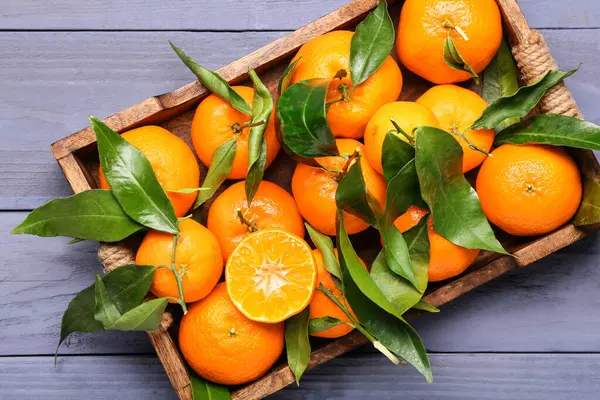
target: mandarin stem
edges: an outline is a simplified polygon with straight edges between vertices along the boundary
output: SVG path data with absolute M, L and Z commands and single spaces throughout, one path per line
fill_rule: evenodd
M 491 157 L 492 155 L 487 151 L 475 145 L 468 139 L 466 137 L 464 134 L 459 132 L 456 126 L 452 126 L 451 129 L 452 133 L 460 138 L 467 143 L 469 147 L 473 150 L 478 151 L 486 155 Z
M 179 238 L 179 234 L 174 235 L 173 243 L 173 247 L 170 270 L 172 271 L 175 277 L 177 283 L 179 295 L 178 303 L 181 307 L 183 311 L 184 315 L 187 314 L 187 307 L 185 301 L 182 284 L 182 276 L 177 269 L 175 264 L 175 260 L 176 250 Z

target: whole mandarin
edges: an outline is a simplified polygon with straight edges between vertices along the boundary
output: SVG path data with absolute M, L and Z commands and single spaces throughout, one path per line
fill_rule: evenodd
M 176 216 L 181 217 L 189 210 L 197 197 L 197 193 L 181 193 L 171 192 L 167 189 L 177 190 L 187 188 L 195 188 L 199 186 L 200 172 L 197 160 L 192 151 L 183 140 L 165 129 L 158 126 L 149 125 L 134 129 L 124 133 L 120 136 L 135 147 L 148 159 L 157 178 L 172 203 Z M 99 172 L 100 189 L 111 189 L 101 168 Z
M 217 239 L 211 232 L 199 223 L 192 219 L 186 219 L 179 222 L 180 233 L 175 256 L 175 265 L 180 273 L 184 273 L 182 279 L 183 293 L 186 302 L 192 302 L 202 299 L 210 293 L 221 277 L 223 270 L 223 260 Z M 154 266 L 171 266 L 173 244 L 173 235 L 164 232 L 154 231 L 149 231 L 144 238 L 138 250 L 136 257 L 136 264 Z M 150 291 L 158 297 L 170 297 L 179 298 L 178 286 L 173 272 L 165 268 L 158 268 L 155 273 Z
M 198 156 L 204 165 L 210 167 L 215 150 L 228 140 L 237 138 L 236 143 L 236 152 L 231 171 L 228 177 L 230 179 L 243 179 L 247 176 L 248 164 L 248 143 L 250 127 L 241 128 L 244 124 L 249 122 L 252 117 L 237 110 L 227 102 L 215 94 L 211 94 L 201 101 L 197 108 L 192 121 L 191 134 L 194 147 Z M 280 146 L 276 136 L 274 121 L 275 110 L 273 111 L 267 125 L 264 135 L 267 151 L 267 155 L 265 169 L 269 166 L 279 152 Z M 254 96 L 254 89 L 244 86 L 232 86 L 234 90 L 252 106 Z
M 396 101 L 401 94 L 403 79 L 397 62 L 389 55 L 380 67 L 364 82 L 356 87 L 352 86 L 349 63 L 350 57 L 350 46 L 354 32 L 339 30 L 321 35 L 309 41 L 302 46 L 290 63 L 299 60 L 291 74 L 290 85 L 305 80 L 317 78 L 333 79 L 329 86 L 327 97 L 327 103 L 342 99 L 345 95 L 347 101 L 338 101 L 330 105 L 326 118 L 335 137 L 361 138 L 368 121 L 378 108 L 387 103 Z M 347 74 L 339 78 L 334 78 L 341 70 Z

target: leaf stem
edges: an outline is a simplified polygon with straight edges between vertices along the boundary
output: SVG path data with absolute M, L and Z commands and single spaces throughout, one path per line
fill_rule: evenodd
M 464 134 L 459 132 L 456 126 L 452 126 L 451 129 L 452 133 L 460 138 L 467 143 L 469 147 L 473 150 L 478 151 L 486 155 L 491 157 L 491 154 L 487 151 L 475 145 L 468 139 L 466 137 Z
M 240 209 L 237 210 L 237 215 L 239 219 L 242 224 L 247 226 L 249 231 L 251 232 L 255 232 L 259 230 L 257 224 L 253 221 L 246 218 L 243 211 Z
M 339 298 L 334 295 L 331 290 L 324 287 L 321 282 L 320 285 L 317 289 L 321 291 L 335 303 L 346 315 L 350 320 L 352 324 L 348 324 L 353 327 L 363 334 L 369 341 L 373 343 L 378 340 L 368 332 L 356 319 L 349 311 L 345 305 L 340 302 Z
M 444 27 L 456 30 L 457 33 L 466 41 L 470 40 L 469 39 L 463 29 L 458 26 L 453 25 L 450 21 L 446 20 L 443 24 Z
M 353 161 L 359 157 L 360 155 L 360 151 L 358 147 L 357 147 L 353 153 L 348 157 L 346 162 L 342 169 L 335 178 L 338 182 L 342 180 L 343 178 L 347 173 Z
M 391 122 L 394 126 L 397 133 L 403 135 L 408 141 L 413 147 L 415 143 L 414 137 L 405 132 L 399 125 L 397 122 L 391 119 L 390 120 Z
M 186 266 L 182 265 L 183 272 L 181 274 L 177 269 L 175 263 L 175 258 L 177 245 L 179 240 L 179 234 L 174 235 L 173 243 L 173 247 L 170 270 L 172 271 L 175 277 L 177 283 L 179 294 L 179 299 L 177 299 L 177 302 L 181 307 L 183 311 L 184 315 L 187 314 L 187 307 L 185 301 L 182 284 L 182 277 L 185 273 L 185 267 Z
M 247 122 L 242 125 L 242 128 L 251 127 L 249 128 L 254 127 L 260 126 L 266 123 L 265 122 L 264 120 L 263 120 L 252 123 L 253 122 Z

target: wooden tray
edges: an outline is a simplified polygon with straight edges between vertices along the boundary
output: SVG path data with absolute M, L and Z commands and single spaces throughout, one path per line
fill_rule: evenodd
M 309 40 L 332 30 L 351 29 L 377 4 L 377 0 L 356 0 L 282 38 L 218 70 L 219 74 L 229 82 L 248 85 L 247 67 L 253 67 L 274 95 L 280 75 L 300 46 Z M 429 289 L 425 299 L 435 306 L 440 306 L 514 268 L 526 266 L 582 238 L 587 233 L 571 225 L 567 225 L 552 233 L 533 240 L 504 237 L 502 241 L 515 256 L 511 257 L 486 252 L 461 276 L 434 286 Z M 190 133 L 191 120 L 197 105 L 209 92 L 196 81 L 174 91 L 145 100 L 105 119 L 106 123 L 120 133 L 142 125 L 159 124 L 182 138 L 191 146 Z M 547 70 L 557 68 L 538 32 L 532 31 L 515 0 L 497 0 L 503 15 L 504 26 L 524 84 L 528 84 L 540 78 Z M 78 192 L 97 187 L 98 177 L 98 159 L 94 133 L 89 127 L 53 144 L 51 149 L 74 192 Z M 192 399 L 185 365 L 169 332 L 165 328 L 148 333 L 180 399 Z M 295 381 L 283 358 L 266 376 L 243 387 L 233 388 L 233 399 L 253 399 L 265 397 Z M 357 331 L 337 340 L 317 343 L 312 353 L 310 369 L 367 342 Z M 554 88 L 539 104 L 540 112 L 557 113 L 582 117 L 566 87 L 561 84 Z M 289 190 L 294 162 L 281 153 L 266 173 L 265 179 L 279 184 Z M 401 96 L 402 100 L 414 100 L 432 85 L 403 68 L 404 86 Z M 574 151 L 583 175 L 600 180 L 600 166 L 591 151 Z M 358 253 L 367 261 L 371 261 L 378 251 L 378 234 L 372 230 L 360 235 Z M 124 252 L 132 259 L 136 245 L 128 242 L 115 245 L 102 244 L 102 248 Z M 391 0 L 390 13 L 396 24 L 403 1 Z M 104 252 L 100 259 L 106 264 L 111 263 Z M 210 204 L 204 204 L 202 211 L 204 219 Z M 207 172 L 203 166 L 202 177 Z

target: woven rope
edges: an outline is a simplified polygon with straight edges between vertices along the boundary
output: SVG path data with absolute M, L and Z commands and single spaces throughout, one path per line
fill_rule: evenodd
M 121 266 L 132 264 L 135 264 L 135 254 L 127 245 L 122 242 L 118 243 L 102 243 L 98 252 L 98 257 L 104 266 L 104 272 L 107 273 Z M 160 326 L 154 331 L 158 333 L 166 332 L 173 323 L 173 316 L 168 312 L 163 312 Z
M 512 51 L 518 67 L 521 72 L 523 82 L 528 85 L 535 82 L 540 79 L 550 70 L 554 70 L 558 68 L 556 62 L 552 57 L 540 33 L 536 30 L 532 30 L 526 39 L 517 45 L 513 47 Z M 579 118 L 583 117 L 572 96 L 564 84 L 560 83 L 553 88 L 549 90 L 541 100 L 538 106 L 542 113 L 560 114 Z

